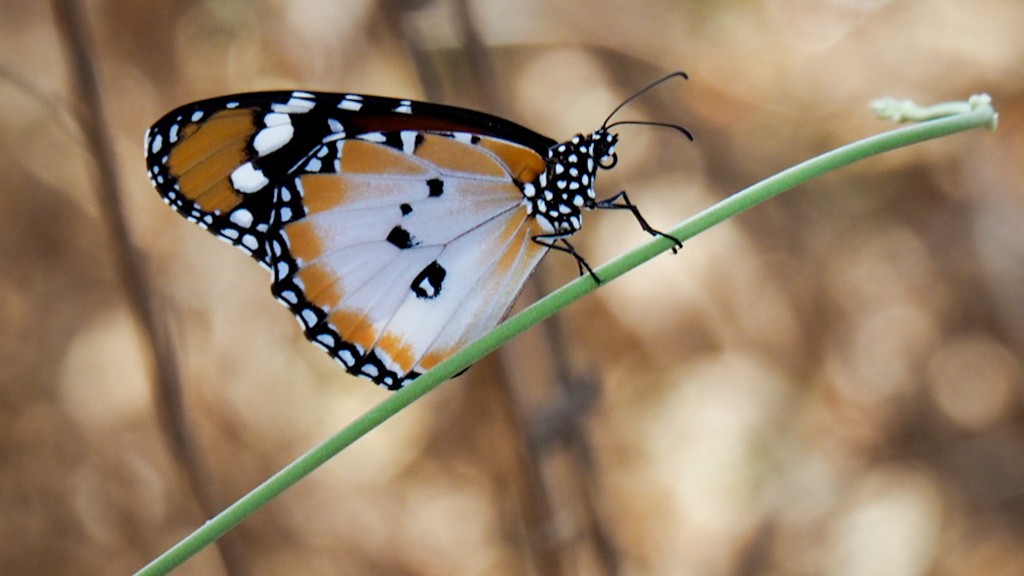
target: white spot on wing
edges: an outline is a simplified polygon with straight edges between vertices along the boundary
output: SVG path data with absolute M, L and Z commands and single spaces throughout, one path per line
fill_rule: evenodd
M 298 301 L 297 297 L 294 291 L 290 290 L 284 290 L 280 295 L 280 299 L 285 302 L 293 305 L 297 303 Z
M 293 92 L 291 97 L 286 103 L 282 104 L 278 103 L 272 104 L 271 109 L 276 112 L 287 113 L 305 113 L 313 109 L 315 105 L 314 96 L 307 92 Z
M 250 228 L 253 222 L 253 216 L 251 212 L 244 208 L 239 208 L 232 212 L 229 217 L 229 220 L 233 223 L 242 228 Z
M 300 321 L 304 326 L 306 328 L 312 327 L 317 322 L 317 317 L 314 311 L 309 308 L 304 308 L 300 313 Z
M 250 162 L 246 162 L 237 168 L 232 172 L 230 177 L 232 185 L 237 191 L 244 193 L 250 193 L 255 192 L 265 187 L 269 182 L 265 175 Z
M 405 130 L 400 133 L 400 137 L 402 142 L 402 149 L 405 154 L 414 154 L 417 132 L 412 130 Z
M 289 142 L 294 134 L 294 128 L 291 122 L 291 118 L 287 114 L 271 113 L 266 116 L 264 120 L 267 125 L 267 127 L 259 131 L 254 138 L 253 143 L 254 148 L 260 156 L 264 156 L 281 148 Z
M 353 111 L 359 111 L 362 107 L 362 98 L 358 95 L 346 95 L 338 105 L 338 108 Z
M 346 136 L 346 132 L 342 123 L 336 119 L 332 118 L 328 120 L 328 126 L 331 131 L 331 133 L 323 139 L 324 143 L 345 138 Z
M 162 135 L 157 133 L 156 136 L 152 139 L 150 147 L 152 154 L 156 154 L 161 150 L 163 142 Z
M 344 365 L 347 367 L 353 366 L 355 362 L 355 359 L 349 350 L 340 350 L 337 359 Z
M 283 125 L 289 125 L 292 123 L 290 115 L 288 114 L 276 112 L 270 112 L 264 118 L 264 123 L 267 127 L 271 127 Z
M 395 113 L 412 114 L 411 101 L 407 100 L 401 100 L 394 110 Z

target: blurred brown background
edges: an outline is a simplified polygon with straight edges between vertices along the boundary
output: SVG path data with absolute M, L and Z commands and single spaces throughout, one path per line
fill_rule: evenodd
M 998 132 L 975 131 L 875 158 L 808 184 L 688 242 L 678 256 L 665 255 L 565 310 L 557 326 L 531 332 L 401 414 L 241 525 L 219 551 L 210 549 L 180 568 L 180 574 L 342 574 L 1011 575 L 1024 574 L 1024 183 L 1024 7 L 1019 0 L 529 1 L 91 1 L 84 3 L 131 236 L 176 351 L 188 424 L 209 474 L 198 489 L 221 508 L 387 395 L 347 375 L 302 338 L 288 312 L 270 298 L 267 274 L 241 253 L 207 235 L 163 205 L 146 179 L 141 137 L 151 122 L 180 103 L 230 92 L 296 88 L 430 99 L 496 112 L 560 140 L 595 128 L 618 102 L 662 73 L 684 68 L 692 80 L 660 87 L 620 116 L 684 124 L 698 139 L 692 145 L 669 130 L 622 128 L 619 167 L 598 181 L 607 196 L 626 187 L 652 224 L 663 229 L 741 188 L 811 156 L 891 127 L 873 118 L 867 103 L 884 95 L 935 102 L 989 91 L 1002 118 Z M 146 348 L 130 312 L 96 191 L 94 156 L 72 111 L 78 102 L 60 32 L 47 2 L 0 2 L 0 554 L 0 574 L 118 574 L 137 569 L 201 523 L 204 514 L 159 425 Z M 596 265 L 646 239 L 627 213 L 589 213 L 574 245 Z M 548 289 L 576 275 L 571 259 L 555 253 L 542 266 Z

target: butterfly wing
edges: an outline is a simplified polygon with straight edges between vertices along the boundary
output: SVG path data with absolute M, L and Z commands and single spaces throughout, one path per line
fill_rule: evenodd
M 440 362 L 496 324 L 508 310 L 520 289 L 547 249 L 532 238 L 544 232 L 525 208 L 521 185 L 534 181 L 547 168 L 542 155 L 554 142 L 503 119 L 456 108 L 369 96 L 284 92 L 231 96 L 191 104 L 168 114 L 147 132 L 146 148 L 150 177 L 165 201 L 186 217 L 248 253 L 273 274 L 272 293 L 295 314 L 307 337 L 348 369 L 393 390 Z

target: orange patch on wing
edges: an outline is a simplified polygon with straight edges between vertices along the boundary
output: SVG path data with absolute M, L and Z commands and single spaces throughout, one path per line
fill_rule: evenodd
M 531 149 L 512 143 L 492 138 L 481 138 L 479 145 L 491 151 L 502 160 L 514 178 L 521 182 L 532 182 L 542 173 L 546 170 L 546 164 L 543 158 Z
M 451 356 L 461 348 L 461 345 L 457 345 L 450 347 L 435 351 L 429 352 L 420 359 L 419 364 L 424 370 L 429 370 L 442 362 Z
M 182 127 L 178 142 L 170 151 L 167 164 L 171 174 L 177 179 L 181 193 L 198 204 L 202 210 L 209 212 L 230 210 L 241 202 L 242 197 L 229 183 L 230 174 L 248 159 L 246 147 L 255 130 L 253 110 L 243 109 L 219 111 L 203 123 Z
M 312 224 L 307 221 L 303 220 L 288 224 L 283 228 L 284 232 L 288 237 L 289 245 L 292 256 L 303 262 L 311 262 L 320 256 L 323 252 L 323 246 L 319 235 Z
M 206 189 L 204 192 L 194 196 L 190 193 L 190 189 L 179 180 L 179 186 L 183 194 L 198 204 L 201 209 L 206 212 L 213 212 L 217 211 L 226 212 L 232 210 L 241 203 L 242 197 L 231 185 L 227 180 L 222 179 Z
M 207 158 L 184 173 L 177 176 L 179 187 L 183 195 L 195 202 L 205 211 L 212 212 L 217 210 L 226 211 L 235 207 L 242 201 L 242 196 L 232 186 L 229 179 L 233 170 L 237 168 L 244 159 L 242 152 L 231 147 L 225 147 Z
M 347 194 L 348 190 L 345 179 L 335 174 L 310 174 L 300 177 L 303 193 L 303 199 L 307 213 L 312 214 L 332 209 L 343 201 Z
M 331 310 L 338 305 L 342 297 L 342 291 L 337 278 L 325 268 L 316 264 L 303 267 L 297 274 L 302 283 L 305 298 L 322 309 Z
M 531 230 L 531 225 L 536 220 L 531 218 L 527 224 L 521 219 L 511 218 L 505 226 L 501 236 L 502 243 L 505 247 L 499 259 L 496 263 L 494 273 L 500 275 L 504 275 L 510 273 L 517 262 L 524 258 L 528 258 L 537 250 L 544 248 L 532 240 L 533 235 L 541 234 L 541 232 Z
M 460 142 L 452 138 L 432 135 L 427 135 L 421 144 L 416 148 L 415 155 L 426 160 L 447 171 L 472 174 L 489 177 L 499 177 L 507 175 L 503 167 L 492 157 L 475 146 Z
M 360 346 L 365 351 L 371 350 L 377 339 L 375 330 L 364 314 L 345 310 L 339 310 L 330 315 L 329 320 L 341 337 L 345 340 Z
M 414 358 L 413 351 L 410 345 L 406 344 L 400 337 L 390 332 L 386 332 L 376 343 L 375 348 L 386 353 L 389 358 L 398 365 L 400 372 L 407 372 L 412 369 Z
M 472 186 L 474 191 L 479 192 L 480 196 L 485 196 L 490 199 L 497 199 L 503 197 L 507 197 L 508 201 L 517 202 L 523 200 L 523 192 L 517 185 L 510 181 L 482 181 L 480 182 L 474 182 Z
M 349 140 L 344 142 L 341 148 L 341 173 L 364 173 L 413 176 L 426 175 L 430 173 L 425 167 L 400 151 L 381 144 L 357 140 Z
M 232 109 L 216 113 L 200 124 L 185 126 L 179 135 L 179 141 L 169 152 L 168 165 L 174 175 L 181 174 L 191 169 L 225 147 L 229 146 L 243 151 L 248 140 L 255 134 L 254 111 L 250 109 Z

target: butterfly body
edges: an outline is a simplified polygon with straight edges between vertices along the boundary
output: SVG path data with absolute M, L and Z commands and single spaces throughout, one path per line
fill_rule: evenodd
M 167 114 L 146 133 L 148 175 L 165 201 L 181 214 L 249 254 L 272 273 L 272 294 L 294 313 L 307 337 L 350 371 L 391 389 L 399 388 L 493 327 L 506 313 L 534 268 L 554 242 L 580 230 L 583 209 L 601 207 L 595 201 L 594 182 L 598 169 L 614 166 L 616 135 L 605 128 L 560 143 L 501 118 L 448 106 L 380 97 L 295 91 L 234 95 L 189 104 Z

